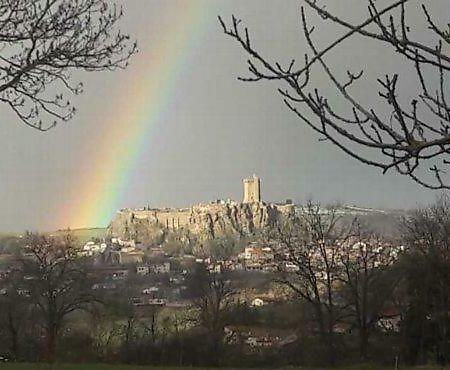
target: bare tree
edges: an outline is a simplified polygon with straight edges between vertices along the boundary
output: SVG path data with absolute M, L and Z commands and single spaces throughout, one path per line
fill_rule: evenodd
M 101 317 L 94 317 L 91 328 L 92 342 L 93 348 L 99 359 L 103 361 L 107 360 L 109 356 L 113 350 L 118 350 L 121 332 L 121 328 L 120 324 L 116 322 L 114 317 L 104 317 L 104 315 L 98 315 Z
M 38 315 L 42 319 L 46 342 L 46 358 L 50 361 L 54 360 L 58 338 L 70 314 L 83 309 L 88 309 L 97 299 L 91 292 L 86 269 L 84 265 L 77 255 L 74 238 L 69 234 L 60 239 L 40 235 L 30 234 L 27 238 L 26 252 L 22 261 L 25 278 L 32 302 Z
M 9 0 L 0 2 L 0 100 L 11 108 L 24 124 L 41 131 L 45 131 L 55 126 L 58 121 L 67 121 L 75 114 L 75 107 L 63 96 L 62 91 L 77 95 L 82 91 L 82 83 L 73 83 L 71 73 L 76 70 L 95 71 L 111 70 L 125 67 L 129 59 L 136 51 L 136 44 L 130 40 L 129 36 L 117 30 L 117 24 L 122 15 L 122 9 L 109 1 L 103 0 Z
M 367 0 L 368 17 L 356 25 L 326 10 L 326 0 L 301 0 L 302 4 L 300 14 L 303 32 L 309 51 L 299 60 L 293 59 L 288 63 L 272 62 L 253 46 L 247 28 L 242 28 L 240 20 L 233 16 L 230 27 L 219 17 L 224 32 L 237 41 L 249 56 L 248 64 L 250 76 L 239 79 L 253 82 L 267 80 L 283 83 L 278 90 L 286 106 L 304 123 L 320 134 L 322 140 L 329 141 L 360 162 L 381 169 L 383 173 L 393 169 L 428 188 L 437 189 L 450 187 L 444 168 L 450 163 L 450 107 L 446 95 L 448 74 L 450 70 L 450 32 L 447 25 L 440 26 L 429 10 L 431 3 L 414 0 L 396 0 L 380 9 L 375 0 Z M 410 89 L 407 93 L 416 95 L 407 102 L 399 97 L 400 72 L 378 78 L 379 92 L 375 91 L 374 100 L 381 100 L 382 107 L 378 110 L 373 106 L 362 103 L 356 94 L 355 86 L 360 84 L 365 71 L 346 71 L 346 78 L 341 78 L 334 65 L 330 65 L 327 56 L 332 51 L 341 48 L 344 41 L 351 41 L 356 35 L 377 42 L 401 57 L 415 72 L 417 93 Z M 314 39 L 314 27 L 310 26 L 309 9 L 325 22 L 330 22 L 343 29 L 343 34 L 328 45 L 320 47 Z M 324 94 L 310 82 L 315 65 L 327 76 L 341 99 L 334 104 L 329 101 L 335 100 L 335 92 Z M 408 14 L 415 8 L 421 10 L 427 27 L 423 29 L 411 23 Z
M 21 343 L 26 331 L 26 326 L 30 326 L 30 320 L 32 308 L 29 292 L 24 289 L 23 274 L 18 270 L 13 268 L 5 279 L 1 279 L 0 292 L 0 330 L 3 334 L 2 335 L 8 345 L 9 356 L 14 360 L 20 360 L 22 353 Z
M 194 296 L 193 303 L 199 314 L 198 320 L 200 325 L 206 330 L 208 337 L 208 348 L 212 357 L 211 360 L 214 365 L 218 365 L 220 361 L 221 349 L 224 333 L 225 320 L 226 314 L 232 302 L 232 296 L 234 292 L 229 282 L 226 278 L 224 274 L 209 273 L 203 265 L 198 265 L 192 277 L 189 285 Z
M 358 222 L 354 235 L 343 244 L 339 258 L 342 271 L 340 278 L 342 285 L 342 293 L 345 303 L 346 310 L 359 335 L 359 349 L 361 359 L 366 360 L 368 356 L 368 345 L 370 336 L 375 329 L 378 321 L 382 316 L 382 312 L 386 305 L 393 301 L 393 294 L 395 287 L 399 280 L 392 272 L 392 267 L 402 251 L 402 246 L 394 246 L 365 228 Z
M 336 352 L 334 334 L 336 323 L 342 318 L 337 295 L 341 272 L 340 259 L 342 246 L 351 235 L 352 229 L 352 223 L 343 222 L 337 211 L 337 207 L 333 206 L 326 208 L 322 208 L 317 204 L 309 201 L 300 214 L 297 222 L 278 229 L 271 239 L 277 242 L 277 254 L 282 263 L 281 270 L 287 271 L 283 274 L 281 282 L 287 285 L 302 299 L 312 306 L 320 335 L 328 350 L 329 362 L 333 365 L 336 361 Z
M 407 302 L 404 323 L 405 338 L 409 341 L 410 357 L 424 361 L 431 355 L 436 356 L 435 361 L 441 364 L 448 364 L 450 360 L 450 266 L 450 199 L 448 195 L 444 195 L 429 207 L 416 210 L 405 222 L 405 241 L 408 253 L 403 266 L 404 283 L 406 287 Z

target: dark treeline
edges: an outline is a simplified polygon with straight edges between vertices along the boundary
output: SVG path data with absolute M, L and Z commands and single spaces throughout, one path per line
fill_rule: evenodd
M 185 307 L 174 307 L 136 304 L 135 298 L 138 294 L 136 275 L 130 274 L 115 290 L 94 289 L 99 277 L 92 273 L 92 259 L 80 256 L 74 240 L 69 234 L 63 237 L 52 237 L 30 234 L 26 236 L 24 246 L 15 258 L 14 266 L 0 278 L 0 354 L 16 361 L 96 362 L 199 366 L 235 366 L 330 365 L 369 362 L 391 365 L 396 362 L 410 365 L 435 363 L 449 364 L 450 357 L 450 199 L 443 196 L 431 206 L 413 211 L 399 223 L 400 239 L 387 240 L 356 219 L 349 221 L 341 217 L 337 209 L 332 207 L 325 209 L 310 202 L 301 210 L 295 223 L 279 225 L 260 238 L 274 247 L 274 259 L 278 265 L 277 271 L 263 274 L 265 279 L 278 287 L 280 299 L 271 304 L 255 308 L 244 299 L 242 286 L 255 274 L 233 271 L 209 272 L 202 263 L 195 264 L 186 276 Z M 251 327 L 274 333 L 289 331 L 293 334 L 282 340 L 253 343 L 239 334 L 239 330 Z

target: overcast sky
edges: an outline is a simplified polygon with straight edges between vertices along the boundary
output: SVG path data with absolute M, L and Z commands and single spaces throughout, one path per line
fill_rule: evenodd
M 409 208 L 432 200 L 437 193 L 422 188 L 408 179 L 395 174 L 382 175 L 379 170 L 367 167 L 351 159 L 332 145 L 318 141 L 318 136 L 298 121 L 283 105 L 273 84 L 247 84 L 237 81 L 236 77 L 246 71 L 246 57 L 235 43 L 223 35 L 217 21 L 218 13 L 226 19 L 233 13 L 244 19 L 254 37 L 254 44 L 272 59 L 278 55 L 283 62 L 294 56 L 301 56 L 305 47 L 300 30 L 298 0 L 199 0 L 206 8 L 204 21 L 176 82 L 176 91 L 171 95 L 170 108 L 149 137 L 145 148 L 129 173 L 125 189 L 118 202 L 119 207 L 156 206 L 184 206 L 220 198 L 242 199 L 241 179 L 254 173 L 262 178 L 263 200 L 276 201 L 291 198 L 301 202 L 310 197 L 323 202 L 337 201 L 364 206 L 390 208 Z M 147 58 L 152 47 L 167 29 L 161 19 L 177 21 L 182 7 L 197 0 L 123 0 L 125 14 L 121 27 L 137 39 L 141 50 L 126 71 L 76 75 L 85 83 L 85 93 L 76 99 L 78 113 L 70 123 L 63 124 L 44 134 L 25 127 L 5 106 L 0 106 L 0 146 L 2 154 L 0 162 L 0 231 L 46 230 L 67 227 L 68 220 L 57 218 L 61 204 L 68 202 L 81 204 L 86 201 L 76 190 L 80 183 L 88 184 L 94 178 L 86 178 L 87 166 L 101 170 L 103 165 L 95 157 L 95 146 L 104 144 L 105 133 L 112 129 L 104 119 L 112 109 L 127 109 L 133 96 L 133 74 L 142 74 L 139 58 Z M 330 58 L 338 66 L 364 66 L 376 77 L 396 68 L 396 59 L 369 44 L 358 41 L 352 47 L 353 53 L 336 51 Z M 362 19 L 364 7 L 358 7 L 363 1 L 322 1 L 350 19 Z M 315 38 L 324 46 L 336 34 L 326 26 L 316 31 Z M 369 101 L 377 96 L 366 87 L 361 90 L 361 96 Z M 436 1 L 436 9 L 448 9 L 444 1 Z M 126 155 L 130 148 L 118 148 L 117 155 Z M 320 75 L 315 77 L 319 86 L 323 81 Z M 124 131 L 127 123 L 122 121 Z

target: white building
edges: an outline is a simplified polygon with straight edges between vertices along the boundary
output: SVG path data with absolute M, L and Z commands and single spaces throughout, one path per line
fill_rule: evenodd
M 93 241 L 89 241 L 83 246 L 81 254 L 85 256 L 90 256 L 97 255 L 102 253 L 106 250 L 107 246 L 106 243 L 97 244 Z

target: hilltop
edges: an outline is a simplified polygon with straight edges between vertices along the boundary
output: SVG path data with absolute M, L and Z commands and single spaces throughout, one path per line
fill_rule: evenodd
M 237 236 L 249 236 L 272 226 L 283 220 L 287 220 L 295 215 L 295 207 L 291 205 L 283 205 L 269 204 L 259 201 L 249 203 L 229 201 L 217 201 L 206 204 L 201 204 L 182 209 L 125 209 L 118 211 L 108 228 L 108 235 L 112 237 L 118 237 L 125 240 L 134 240 L 145 243 L 149 243 L 168 233 L 184 234 L 188 238 L 195 238 L 201 241 L 210 240 L 228 235 Z

